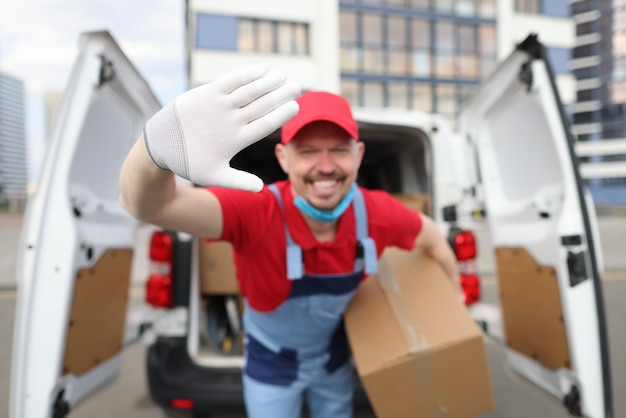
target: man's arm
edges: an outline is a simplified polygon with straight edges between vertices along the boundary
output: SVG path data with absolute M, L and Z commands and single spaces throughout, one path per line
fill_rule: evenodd
M 415 245 L 416 248 L 422 248 L 426 254 L 435 259 L 442 266 L 448 277 L 459 294 L 461 294 L 459 279 L 459 273 L 456 258 L 450 246 L 444 236 L 430 217 L 421 214 L 422 224 L 422 228 L 416 240 Z
M 160 168 L 153 162 L 146 149 L 143 135 L 135 144 L 127 156 L 123 164 L 120 175 L 120 202 L 122 207 L 134 217 L 144 222 L 153 224 L 168 229 L 189 233 L 195 236 L 206 238 L 218 238 L 222 231 L 222 211 L 218 200 L 211 192 L 201 188 L 195 188 L 175 181 L 175 176 L 171 171 Z
M 210 192 L 175 182 L 175 175 L 201 186 L 218 186 L 259 192 L 263 186 L 262 180 L 253 174 L 230 167 L 230 161 L 239 151 L 269 135 L 298 112 L 298 104 L 294 99 L 300 94 L 300 85 L 288 81 L 283 73 L 269 72 L 266 65 L 258 65 L 233 72 L 216 80 L 183 93 L 156 113 L 146 124 L 143 135 L 132 148 L 123 165 L 120 175 L 121 205 L 133 216 L 145 222 L 206 238 L 217 238 L 222 234 L 223 223 L 221 207 L 217 198 Z

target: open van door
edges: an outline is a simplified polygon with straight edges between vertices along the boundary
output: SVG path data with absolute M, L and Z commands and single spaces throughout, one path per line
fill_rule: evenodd
M 53 134 L 36 193 L 29 201 L 20 244 L 17 276 L 18 286 L 11 378 L 10 418 L 64 417 L 71 407 L 113 379 L 118 373 L 125 339 L 128 296 L 135 235 L 138 224 L 118 204 L 118 178 L 123 159 L 140 134 L 145 121 L 161 107 L 148 86 L 107 32 L 86 33 L 81 37 L 80 52 L 60 105 Z
M 562 401 L 571 414 L 599 418 L 612 417 L 612 400 L 607 333 L 595 242 L 595 217 L 591 217 L 573 146 L 573 139 L 543 46 L 532 34 L 496 69 L 469 101 L 461 119 L 462 133 L 477 152 L 488 222 L 495 253 L 506 358 L 510 368 Z

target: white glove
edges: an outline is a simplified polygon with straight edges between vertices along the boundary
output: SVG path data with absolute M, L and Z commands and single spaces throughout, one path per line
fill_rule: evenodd
M 286 81 L 285 73 L 269 72 L 266 65 L 262 64 L 246 68 L 229 74 L 214 81 L 183 93 L 153 116 L 147 123 L 144 130 L 144 139 L 148 152 L 155 163 L 160 167 L 171 171 L 179 176 L 202 186 L 217 186 L 254 191 L 260 191 L 263 187 L 263 181 L 253 174 L 234 169 L 230 165 L 230 160 L 241 150 L 265 137 L 280 127 L 297 113 L 299 108 L 295 100 L 301 92 L 300 84 Z

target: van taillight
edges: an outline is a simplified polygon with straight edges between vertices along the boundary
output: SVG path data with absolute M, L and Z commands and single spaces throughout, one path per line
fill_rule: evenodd
M 475 260 L 477 256 L 477 248 L 475 236 L 472 231 L 455 228 L 450 230 L 449 242 L 452 247 L 458 262 L 460 275 L 460 283 L 463 294 L 465 304 L 470 305 L 479 301 L 481 295 L 480 280 L 475 268 Z
M 173 239 L 171 235 L 165 232 L 161 231 L 157 231 L 152 234 L 150 245 L 150 250 L 149 252 L 151 261 L 164 262 L 172 263 L 173 243 Z
M 480 300 L 480 283 L 478 275 L 470 273 L 460 273 L 460 282 L 462 290 L 464 297 L 464 301 L 466 305 L 470 305 Z
M 172 270 L 174 241 L 171 235 L 163 231 L 155 231 L 151 237 L 149 253 L 151 265 L 150 268 L 150 275 L 146 283 L 146 291 L 145 295 L 146 303 L 159 308 L 171 308 L 173 305 L 173 293 Z
M 146 284 L 146 302 L 154 307 L 165 308 L 169 308 L 173 306 L 172 284 L 172 280 L 171 276 L 151 275 Z
M 453 238 L 453 247 L 456 257 L 458 261 L 465 261 L 474 259 L 477 255 L 477 250 L 475 237 L 472 231 L 458 231 Z

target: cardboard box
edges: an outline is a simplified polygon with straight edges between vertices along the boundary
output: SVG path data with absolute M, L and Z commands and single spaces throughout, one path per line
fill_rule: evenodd
M 392 194 L 392 196 L 403 203 L 409 208 L 427 215 L 430 215 L 430 196 L 427 194 Z
M 206 294 L 239 294 L 239 287 L 236 274 L 232 245 L 226 242 L 208 242 L 201 240 L 199 244 L 200 279 L 201 293 Z
M 345 314 L 346 329 L 359 375 L 378 418 L 427 417 L 445 417 L 449 418 L 472 417 L 488 412 L 494 408 L 493 398 L 482 334 L 437 262 L 417 251 L 404 251 L 390 247 L 384 252 L 379 265 L 379 274 L 369 277 L 362 283 Z

